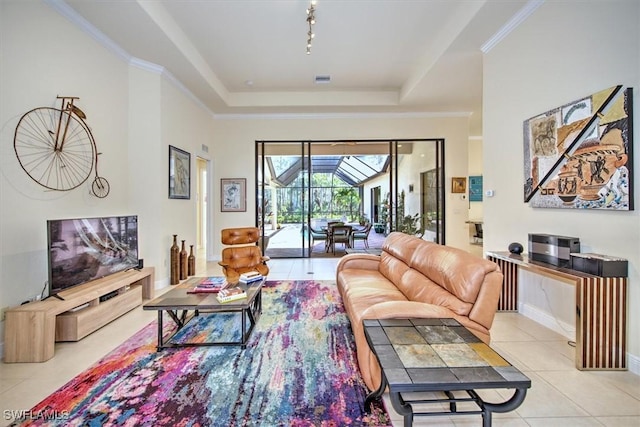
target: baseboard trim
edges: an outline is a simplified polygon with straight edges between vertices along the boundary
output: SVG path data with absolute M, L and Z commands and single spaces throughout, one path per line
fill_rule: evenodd
M 548 313 L 543 311 L 536 307 L 528 304 L 519 303 L 518 312 L 524 316 L 529 318 L 542 325 L 564 336 L 571 341 L 575 341 L 575 334 L 576 330 L 575 325 L 572 325 L 557 319 Z
M 640 357 L 627 353 L 628 370 L 632 373 L 640 376 Z

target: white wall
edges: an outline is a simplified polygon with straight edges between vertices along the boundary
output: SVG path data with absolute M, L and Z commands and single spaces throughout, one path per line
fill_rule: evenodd
M 427 117 L 421 118 L 408 117 L 394 118 L 367 118 L 346 116 L 345 118 L 286 118 L 279 119 L 243 118 L 239 119 L 222 117 L 217 119 L 215 135 L 216 147 L 214 189 L 216 193 L 213 200 L 219 200 L 219 178 L 247 178 L 247 213 L 220 213 L 218 204 L 214 205 L 216 216 L 214 253 L 220 253 L 221 246 L 217 237 L 221 228 L 254 224 L 255 204 L 254 162 L 253 158 L 255 140 L 287 140 L 298 141 L 302 140 L 369 139 L 410 139 L 445 138 L 445 157 L 446 181 L 450 183 L 450 176 L 467 176 L 467 163 L 457 159 L 467 159 L 468 117 L 438 118 Z M 447 191 L 447 244 L 467 249 L 468 240 L 467 213 L 467 202 Z M 411 166 L 415 174 L 428 168 L 421 169 L 419 165 L 415 164 Z M 387 185 L 382 183 L 382 198 L 386 193 Z
M 196 163 L 196 157 L 211 161 L 215 158 L 219 157 L 217 145 L 224 143 L 215 139 L 214 122 L 210 112 L 188 98 L 172 84 L 163 79 L 162 96 L 161 142 L 156 145 L 161 153 L 159 198 L 162 202 L 163 221 L 158 230 L 163 241 L 162 245 L 157 247 L 158 265 L 165 266 L 169 265 L 169 248 L 171 244 L 172 234 L 178 234 L 178 240 L 186 240 L 187 251 L 190 245 L 197 247 L 197 224 Z M 190 183 L 191 195 L 189 200 L 168 199 L 168 185 L 166 168 L 168 164 L 168 148 L 169 144 L 191 153 Z M 210 241 L 216 242 L 220 240 L 219 228 L 216 233 L 209 233 L 207 240 L 209 246 Z M 211 197 L 209 207 L 215 212 L 218 199 Z M 202 150 L 202 145 L 212 148 L 208 153 Z M 207 186 L 211 189 L 214 185 L 212 178 Z M 167 274 L 169 270 L 165 267 Z
M 47 254 L 46 220 L 69 217 L 131 214 L 128 206 L 130 173 L 127 166 L 128 122 L 127 96 L 128 84 L 128 66 L 73 26 L 64 18 L 39 2 L 1 2 L 0 119 L 1 174 L 0 179 L 0 307 L 17 304 L 42 292 L 47 276 Z M 108 198 L 100 199 L 90 195 L 90 181 L 75 190 L 64 192 L 47 191 L 28 177 L 20 168 L 13 150 L 13 132 L 22 114 L 38 106 L 57 106 L 56 95 L 75 96 L 81 98 L 75 103 L 85 112 L 100 152 L 99 171 L 110 183 L 111 190 Z
M 468 167 L 468 176 L 482 176 L 484 171 L 483 156 L 483 143 L 482 138 L 470 138 L 468 149 L 469 154 Z M 469 219 L 476 220 L 482 220 L 484 215 L 482 202 L 469 202 Z M 483 193 L 483 201 L 485 197 Z
M 505 251 L 510 242 L 519 241 L 526 247 L 529 231 L 580 237 L 582 251 L 614 255 L 629 259 L 628 308 L 628 350 L 633 371 L 640 372 L 640 217 L 638 200 L 640 152 L 637 148 L 639 137 L 638 88 L 640 84 L 640 3 L 634 0 L 620 1 L 546 2 L 523 23 L 484 56 L 484 188 L 495 190 L 495 198 L 484 198 L 485 250 Z M 628 212 L 610 212 L 590 210 L 535 209 L 523 202 L 523 121 L 548 110 L 618 84 L 634 87 L 633 94 L 636 106 L 634 115 L 636 148 L 633 160 L 636 166 L 635 181 L 636 210 Z M 568 306 L 574 303 L 562 291 L 547 287 L 549 298 L 553 300 L 565 300 Z
M 0 308 L 16 305 L 42 292 L 47 276 L 47 254 L 46 219 L 131 214 L 139 215 L 139 251 L 146 265 L 156 267 L 156 286 L 168 284 L 169 268 L 167 260 L 173 233 L 193 244 L 196 238 L 195 203 L 195 158 L 210 156 L 201 152 L 202 143 L 213 148 L 214 121 L 208 111 L 181 91 L 156 68 L 129 64 L 126 58 L 107 49 L 48 6 L 40 2 L 0 2 L 0 55 L 0 132 Z M 38 106 L 55 106 L 57 95 L 78 96 L 77 104 L 85 112 L 100 152 L 98 172 L 110 182 L 110 193 L 105 199 L 98 199 L 89 193 L 89 183 L 75 190 L 64 192 L 48 191 L 31 180 L 21 169 L 13 151 L 13 133 L 20 117 L 26 112 Z M 168 144 L 191 152 L 192 200 L 168 200 Z

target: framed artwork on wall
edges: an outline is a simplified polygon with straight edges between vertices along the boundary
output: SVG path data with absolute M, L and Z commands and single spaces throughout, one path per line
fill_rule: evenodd
M 169 172 L 168 195 L 169 199 L 190 199 L 190 153 L 170 145 L 169 146 Z
M 221 181 L 221 212 L 246 212 L 246 178 L 223 178 Z
M 483 176 L 469 176 L 469 202 L 481 202 L 483 199 Z
M 624 88 L 620 85 L 609 88 L 540 114 L 524 122 L 524 201 L 532 207 L 545 208 L 619 210 L 634 210 L 633 164 L 632 88 Z
M 453 177 L 452 180 L 452 187 L 451 192 L 454 193 L 466 193 L 466 177 Z

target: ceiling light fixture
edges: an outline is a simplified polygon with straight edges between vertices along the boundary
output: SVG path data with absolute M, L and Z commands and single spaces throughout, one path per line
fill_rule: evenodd
M 306 10 L 307 16 L 306 20 L 308 24 L 307 42 L 306 51 L 307 55 L 311 54 L 312 41 L 315 36 L 313 32 L 313 26 L 316 22 L 315 15 L 315 7 L 317 3 L 317 0 L 311 0 L 310 7 Z

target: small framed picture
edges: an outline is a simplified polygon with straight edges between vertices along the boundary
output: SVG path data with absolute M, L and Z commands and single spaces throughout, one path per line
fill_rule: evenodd
M 452 180 L 452 188 L 451 192 L 454 193 L 466 193 L 467 189 L 466 188 L 466 177 L 453 177 Z
M 221 181 L 221 212 L 246 212 L 246 178 L 223 178 Z
M 170 145 L 169 146 L 169 170 L 168 197 L 171 199 L 190 199 L 190 153 Z

